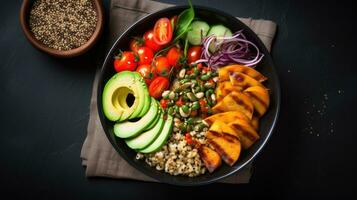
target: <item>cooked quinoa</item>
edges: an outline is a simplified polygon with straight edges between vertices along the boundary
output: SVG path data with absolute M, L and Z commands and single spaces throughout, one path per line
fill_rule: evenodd
M 175 79 L 170 89 L 163 92 L 162 96 L 163 100 L 167 102 L 166 112 L 174 117 L 174 121 L 173 132 L 170 138 L 160 151 L 150 154 L 137 154 L 137 159 L 145 159 L 146 163 L 158 170 L 162 170 L 172 175 L 180 175 L 193 177 L 206 173 L 206 168 L 198 153 L 196 144 L 206 144 L 206 133 L 208 129 L 208 124 L 201 119 L 212 113 L 211 108 L 216 102 L 216 98 L 214 92 L 215 87 L 218 80 L 216 73 L 211 72 L 208 68 L 202 69 L 195 65 L 192 65 L 180 70 Z M 206 71 L 201 74 L 204 70 Z
M 184 122 L 178 118 L 174 118 L 173 132 L 170 138 L 167 143 L 163 146 L 161 150 L 155 153 L 150 154 L 146 154 L 138 153 L 135 159 L 145 159 L 145 162 L 152 167 L 154 167 L 158 170 L 163 170 L 167 173 L 174 175 L 180 175 L 192 177 L 198 176 L 206 172 L 206 168 L 204 164 L 201 159 L 197 149 L 193 145 L 189 145 L 186 140 L 185 134 L 180 127 Z M 206 144 L 206 131 L 209 129 L 206 127 L 201 130 L 193 130 L 189 132 L 192 138 L 193 139 L 201 144 Z M 199 118 L 196 123 L 202 124 L 203 120 Z
M 183 175 L 193 177 L 206 173 L 206 169 L 196 149 L 186 143 L 185 136 L 178 132 L 172 134 L 167 144 L 163 146 L 161 150 L 155 153 L 149 154 L 145 154 L 137 153 L 137 159 L 145 159 L 146 163 L 152 167 L 154 167 L 158 170 L 163 170 L 167 173 L 174 175 Z M 203 143 L 206 141 L 201 139 Z
M 145 159 L 145 162 L 152 167 L 155 167 L 157 171 L 164 170 L 164 172 L 168 173 L 175 176 L 180 175 L 192 177 L 198 176 L 206 172 L 206 168 L 204 164 L 201 159 L 197 149 L 192 145 L 188 144 L 185 138 L 185 134 L 180 127 L 183 123 L 179 118 L 174 118 L 174 123 L 173 132 L 170 138 L 167 143 L 163 146 L 161 150 L 155 153 L 150 154 L 146 154 L 138 153 L 135 159 Z M 193 139 L 201 144 L 206 144 L 206 139 L 205 135 L 207 130 L 207 126 L 201 130 L 193 130 L 189 132 L 189 133 Z

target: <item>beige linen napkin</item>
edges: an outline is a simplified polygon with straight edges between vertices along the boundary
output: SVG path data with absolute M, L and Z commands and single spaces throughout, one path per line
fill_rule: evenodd
M 86 167 L 86 177 L 104 177 L 128 179 L 147 181 L 156 181 L 133 168 L 123 159 L 119 155 L 111 145 L 106 136 L 102 127 L 98 114 L 96 96 L 97 98 L 97 84 L 99 72 L 98 70 L 94 81 L 90 106 L 90 115 L 87 132 L 87 136 L 84 142 L 81 153 L 82 165 Z M 110 4 L 110 19 L 109 23 L 110 29 L 109 46 L 111 46 L 118 36 L 130 26 L 134 22 L 148 14 L 172 5 L 146 0 L 112 0 Z M 272 41 L 274 37 L 276 29 L 276 25 L 274 22 L 266 20 L 254 20 L 250 18 L 238 18 L 251 28 L 256 33 L 270 51 Z M 225 183 L 248 183 L 250 179 L 252 171 L 252 164 L 248 164 L 245 168 L 221 181 Z

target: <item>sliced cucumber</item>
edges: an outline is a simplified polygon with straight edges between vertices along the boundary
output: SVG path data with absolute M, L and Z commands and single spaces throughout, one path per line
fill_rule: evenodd
M 228 37 L 232 36 L 232 34 L 231 30 L 226 27 L 222 25 L 216 25 L 212 26 L 208 33 L 208 35 L 214 35 L 218 37 Z M 212 52 L 212 53 L 216 51 L 215 47 L 213 43 L 214 42 L 212 42 L 209 47 L 210 52 Z
M 193 45 L 198 45 L 202 44 L 202 37 L 205 37 L 210 28 L 208 24 L 206 22 L 202 21 L 193 21 L 190 26 L 190 30 L 187 34 L 187 38 L 190 44 Z

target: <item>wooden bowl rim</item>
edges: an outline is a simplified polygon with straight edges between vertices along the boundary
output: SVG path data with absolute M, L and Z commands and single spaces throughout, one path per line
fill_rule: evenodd
M 53 56 L 58 57 L 74 57 L 82 54 L 86 52 L 96 43 L 100 36 L 102 32 L 104 23 L 104 19 L 103 8 L 100 0 L 93 0 L 93 5 L 97 14 L 97 22 L 95 30 L 90 38 L 86 43 L 81 46 L 74 49 L 69 50 L 65 51 L 58 50 L 45 46 L 41 41 L 37 40 L 32 32 L 29 27 L 28 21 L 27 19 L 30 8 L 31 10 L 32 0 L 23 0 L 21 7 L 20 14 L 20 21 L 21 27 L 26 37 L 30 42 L 34 46 L 40 50 Z

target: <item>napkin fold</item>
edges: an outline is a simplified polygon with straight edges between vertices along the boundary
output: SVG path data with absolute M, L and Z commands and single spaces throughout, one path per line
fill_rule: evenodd
M 97 106 L 97 84 L 100 70 L 98 69 L 93 85 L 90 107 L 90 114 L 87 131 L 87 136 L 82 147 L 81 153 L 82 165 L 86 167 L 86 177 L 104 177 L 124 179 L 128 179 L 157 182 L 157 181 L 143 174 L 139 171 L 135 169 L 122 158 L 120 156 L 112 146 L 106 136 L 103 129 L 99 118 Z M 146 15 L 153 12 L 172 6 L 173 5 L 147 0 L 111 0 L 110 5 L 109 34 L 109 39 L 107 49 L 111 46 L 118 37 L 132 24 Z M 268 49 L 269 51 L 276 31 L 276 25 L 274 22 L 267 20 L 256 20 L 249 18 L 238 18 L 244 23 L 252 29 L 259 37 Z M 249 183 L 253 168 L 252 162 L 238 172 L 222 180 L 221 182 L 234 184 L 243 183 Z

